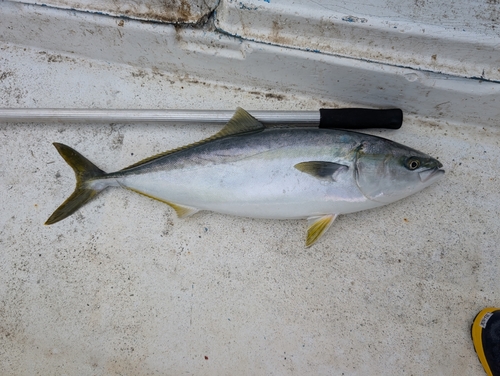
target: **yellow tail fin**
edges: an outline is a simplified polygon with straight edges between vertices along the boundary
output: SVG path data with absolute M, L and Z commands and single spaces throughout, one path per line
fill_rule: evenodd
M 107 174 L 79 153 L 70 147 L 59 143 L 54 143 L 54 145 L 60 154 L 64 159 L 74 170 L 76 179 L 76 187 L 71 196 L 58 207 L 45 223 L 45 225 L 50 225 L 60 221 L 71 215 L 100 192 L 103 188 L 99 190 L 97 189 L 87 187 L 87 182 L 94 179 L 105 176 Z

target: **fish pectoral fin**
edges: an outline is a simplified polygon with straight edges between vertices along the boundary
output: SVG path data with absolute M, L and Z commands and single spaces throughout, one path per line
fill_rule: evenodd
M 164 202 L 170 206 L 175 210 L 178 217 L 179 218 L 185 218 L 190 216 L 194 214 L 200 210 L 198 209 L 193 207 L 189 207 L 184 205 L 177 204 L 170 202 L 166 201 L 162 201 Z
M 301 162 L 293 166 L 300 171 L 308 174 L 319 179 L 323 179 L 336 181 L 336 179 L 340 173 L 346 172 L 349 168 L 348 166 L 332 162 L 320 161 L 309 161 L 305 162 Z
M 310 247 L 328 230 L 334 221 L 337 216 L 336 214 L 331 214 L 329 215 L 310 217 L 307 219 L 308 223 L 307 236 L 306 243 L 306 247 Z

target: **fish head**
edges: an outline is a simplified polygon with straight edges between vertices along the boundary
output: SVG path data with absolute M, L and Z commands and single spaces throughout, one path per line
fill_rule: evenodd
M 363 141 L 359 147 L 356 154 L 355 173 L 357 186 L 366 198 L 384 204 L 391 203 L 411 195 L 429 186 L 441 178 L 444 174 L 443 166 L 438 160 L 418 151 L 392 141 L 383 139 L 376 139 L 372 141 Z

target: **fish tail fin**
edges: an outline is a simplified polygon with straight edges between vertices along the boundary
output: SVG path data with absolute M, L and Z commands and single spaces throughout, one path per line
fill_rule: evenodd
M 105 184 L 100 190 L 89 186 L 87 182 L 106 175 L 107 174 L 79 153 L 70 147 L 60 143 L 53 143 L 59 153 L 63 158 L 74 170 L 76 179 L 76 187 L 74 191 L 54 212 L 45 223 L 45 225 L 51 225 L 64 219 L 72 214 L 89 201 L 105 188 Z

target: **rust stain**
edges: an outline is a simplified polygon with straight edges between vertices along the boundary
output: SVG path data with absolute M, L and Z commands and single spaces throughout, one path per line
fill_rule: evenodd
M 48 58 L 48 62 L 62 62 L 63 60 L 62 56 L 60 55 L 49 55 Z
M 72 63 L 76 63 L 76 60 L 73 58 L 59 54 L 46 54 L 47 60 L 50 63 L 59 63 L 63 62 Z
M 0 72 L 0 81 L 1 81 L 9 77 L 10 76 L 11 76 L 15 73 L 8 71 L 10 72 Z
M 279 16 L 277 20 L 273 20 L 272 25 L 271 35 L 270 37 L 273 42 L 277 44 L 284 45 L 286 45 L 290 43 L 289 38 L 285 37 L 286 36 L 281 35 L 281 33 L 284 27 L 285 26 L 283 21 L 281 21 Z
M 53 5 L 85 11 L 99 12 L 113 16 L 125 17 L 147 21 L 151 21 L 171 23 L 180 23 L 195 24 L 202 23 L 214 10 L 218 4 L 218 0 L 150 0 L 146 1 L 126 0 L 107 2 L 103 2 L 95 0 L 76 4 L 71 0 L 52 0 Z M 124 21 L 120 20 L 117 26 L 124 26 Z
M 181 43 L 182 41 L 182 32 L 183 28 L 180 25 L 176 24 L 175 26 L 174 24 L 175 34 L 175 38 L 176 42 Z
M 269 99 L 275 99 L 279 101 L 280 101 L 286 98 L 282 95 L 280 94 L 269 93 L 265 94 L 265 97 Z
M 179 16 L 177 22 L 184 22 L 192 17 L 191 10 L 191 6 L 189 2 L 185 0 L 181 0 L 181 3 L 178 8 L 179 14 Z

